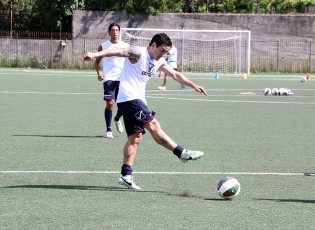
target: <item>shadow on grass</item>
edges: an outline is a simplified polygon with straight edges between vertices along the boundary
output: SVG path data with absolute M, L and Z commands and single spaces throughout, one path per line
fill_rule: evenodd
M 266 201 L 282 202 L 302 203 L 310 203 L 315 204 L 315 200 L 310 200 L 294 199 L 257 199 L 255 200 Z
M 103 136 L 86 136 L 70 135 L 11 135 L 14 137 L 40 137 L 49 138 L 53 137 L 62 138 L 103 138 Z
M 100 191 L 116 191 L 129 192 L 134 191 L 122 186 L 95 186 L 75 185 L 16 185 L 12 186 L 0 187 L 2 189 L 20 189 L 18 188 L 25 189 L 47 189 L 68 190 L 84 190 L 91 191 L 95 190 Z M 206 198 L 199 196 L 191 194 L 189 191 L 177 192 L 179 193 L 173 192 L 156 191 L 150 190 L 138 190 L 134 192 L 147 193 L 157 193 L 162 194 L 166 196 L 170 196 L 188 198 L 192 198 L 201 199 L 209 201 L 226 201 L 226 200 L 218 198 Z
M 39 189 L 48 189 L 75 190 L 95 190 L 114 191 L 129 191 L 131 190 L 127 188 L 122 186 L 93 186 L 75 185 L 14 185 L 16 186 L 12 186 L 0 187 L 0 188 L 5 189 L 15 189 L 20 188 Z M 142 192 L 149 192 L 147 191 L 139 191 Z
M 92 186 L 74 185 L 17 185 L 13 186 L 1 187 L 2 188 L 13 188 L 11 189 L 20 188 L 41 189 L 55 189 L 74 190 L 105 190 L 112 191 L 123 190 L 121 191 L 128 189 L 126 188 L 115 186 Z
M 216 201 L 223 202 L 221 201 L 228 202 L 233 201 L 231 200 L 219 198 L 206 198 L 203 200 L 210 201 Z
M 315 173 L 306 172 L 305 171 L 304 176 L 315 176 Z

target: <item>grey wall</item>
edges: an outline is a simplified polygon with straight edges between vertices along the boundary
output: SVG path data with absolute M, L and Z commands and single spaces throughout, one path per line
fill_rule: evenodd
M 130 16 L 123 12 L 80 11 L 74 11 L 73 16 L 73 38 L 103 38 L 107 36 L 106 32 L 108 25 L 112 22 L 119 22 L 122 27 L 135 28 L 151 28 L 182 29 L 182 25 L 186 29 L 207 29 L 211 30 L 224 29 L 232 29 L 251 30 L 253 39 L 258 38 L 285 38 L 290 37 L 315 39 L 315 15 L 310 14 L 296 15 L 275 15 L 243 14 L 200 14 L 170 13 L 164 13 L 158 16 L 154 16 L 140 15 Z

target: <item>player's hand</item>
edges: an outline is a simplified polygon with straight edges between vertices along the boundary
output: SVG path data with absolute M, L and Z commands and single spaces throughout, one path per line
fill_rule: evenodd
M 206 96 L 207 96 L 207 92 L 206 91 L 202 86 L 197 86 L 197 85 L 193 88 L 198 92 L 204 94 Z
M 95 54 L 91 52 L 87 52 L 83 54 L 84 61 L 89 61 L 95 59 Z
M 101 73 L 99 76 L 98 74 L 98 80 L 101 81 L 103 80 L 103 77 Z

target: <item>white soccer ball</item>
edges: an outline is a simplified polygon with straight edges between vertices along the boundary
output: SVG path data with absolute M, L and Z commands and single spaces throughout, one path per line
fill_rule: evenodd
M 265 88 L 264 90 L 264 94 L 265 96 L 270 95 L 271 95 L 271 89 L 269 88 Z
M 279 91 L 278 88 L 273 88 L 271 91 L 272 95 L 278 95 Z
M 284 88 L 280 88 L 278 92 L 278 95 L 282 95 L 281 96 L 289 94 L 288 93 L 288 89 Z
M 305 82 L 306 80 L 306 78 L 305 77 L 301 77 L 300 80 L 301 82 Z
M 241 188 L 239 181 L 235 178 L 228 176 L 227 176 L 219 180 L 219 182 L 217 188 L 219 194 L 222 198 L 230 200 L 237 196 L 240 192 Z

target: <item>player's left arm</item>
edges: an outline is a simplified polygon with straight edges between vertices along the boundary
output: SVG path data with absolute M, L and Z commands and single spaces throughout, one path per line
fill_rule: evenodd
M 195 84 L 186 77 L 181 73 L 177 71 L 176 71 L 166 63 L 166 60 L 161 66 L 159 69 L 164 72 L 169 76 L 173 78 L 176 81 L 186 86 L 193 88 L 194 90 L 207 96 L 207 93 L 205 89 L 201 86 L 199 86 Z
M 121 57 L 126 57 L 133 63 L 137 62 L 141 55 L 141 51 L 139 47 L 133 46 L 128 47 L 130 48 L 118 49 L 108 49 L 97 52 L 87 52 L 83 54 L 84 61 L 85 60 L 89 60 L 98 59 L 104 57 L 116 56 Z

